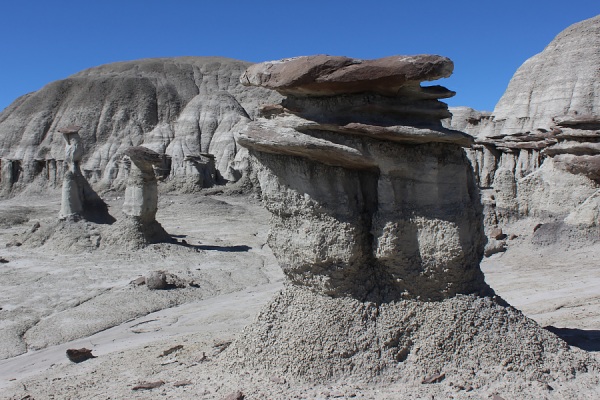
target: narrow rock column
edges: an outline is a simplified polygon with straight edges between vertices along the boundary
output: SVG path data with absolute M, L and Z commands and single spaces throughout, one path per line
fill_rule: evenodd
M 162 163 L 161 155 L 143 146 L 129 147 L 124 153 L 131 161 L 131 167 L 127 178 L 123 211 L 126 217 L 117 224 L 115 239 L 119 241 L 119 231 L 131 241 L 131 248 L 137 248 L 142 247 L 150 243 L 165 242 L 172 241 L 171 237 L 155 219 L 158 207 L 158 190 L 157 181 L 153 166 Z
M 129 148 L 123 153 L 131 159 L 131 168 L 127 182 L 123 211 L 126 215 L 138 218 L 143 223 L 152 223 L 155 219 L 157 210 L 158 198 L 157 180 L 154 172 L 153 165 L 157 165 L 161 163 L 161 158 L 159 154 L 145 147 L 138 146 Z
M 80 163 L 83 157 L 84 149 L 79 133 L 81 126 L 70 125 L 57 131 L 62 134 L 65 141 L 65 157 L 63 165 L 64 169 L 61 208 L 59 216 L 60 220 L 78 220 L 83 217 L 84 209 L 84 190 L 80 183 L 83 177 L 80 168 Z

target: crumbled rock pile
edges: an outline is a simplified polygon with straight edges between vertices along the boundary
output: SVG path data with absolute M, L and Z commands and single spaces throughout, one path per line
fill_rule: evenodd
M 421 87 L 421 82 L 450 76 L 454 64 L 445 57 L 423 55 L 364 61 L 345 57 L 311 56 L 264 63 L 250 67 L 242 77 L 242 82 L 272 88 L 287 96 L 280 104 L 263 108 L 262 116 L 239 133 L 238 142 L 249 149 L 266 208 L 272 213 L 269 243 L 287 278 L 286 288 L 263 310 L 257 318 L 223 354 L 221 361 L 234 369 L 263 369 L 286 378 L 321 382 L 335 379 L 420 381 L 427 376 L 441 376 L 463 385 L 513 384 L 525 380 L 567 380 L 599 366 L 586 354 L 573 349 L 494 295 L 485 282 L 479 266 L 485 242 L 479 194 L 469 163 L 461 147 L 470 143 L 470 136 L 442 127 L 440 120 L 448 116 L 447 106 L 438 100 L 454 94 L 441 86 Z

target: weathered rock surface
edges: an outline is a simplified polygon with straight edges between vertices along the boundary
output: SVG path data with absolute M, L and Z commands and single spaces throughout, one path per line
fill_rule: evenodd
M 445 106 L 433 96 L 422 102 L 420 83 L 431 76 L 426 68 L 411 76 L 409 91 L 400 86 L 393 96 L 382 96 L 377 81 L 359 86 L 365 93 L 354 93 L 356 81 L 327 81 L 326 87 L 312 83 L 320 79 L 318 62 L 322 63 L 327 77 L 344 76 L 346 58 L 318 56 L 297 58 L 253 66 L 241 80 L 274 88 L 289 96 L 279 104 L 263 108 L 263 115 L 239 133 L 238 143 L 249 148 L 265 206 L 272 213 L 268 243 L 287 277 L 286 287 L 226 351 L 220 361 L 235 370 L 265 369 L 270 373 L 315 382 L 349 378 L 359 380 L 414 380 L 450 371 L 456 379 L 464 367 L 494 383 L 520 371 L 522 380 L 546 380 L 543 370 L 560 379 L 573 379 L 576 373 L 599 367 L 588 355 L 575 351 L 498 298 L 486 284 L 479 266 L 484 250 L 483 212 L 473 173 L 461 146 L 470 143 L 469 136 L 441 127 Z M 310 72 L 311 79 L 297 87 L 289 83 L 297 81 L 299 66 Z M 272 78 L 255 73 L 274 70 Z M 347 82 L 351 94 L 342 89 Z M 378 60 L 361 63 L 377 65 Z M 352 104 L 350 110 L 339 104 Z
M 220 57 L 181 57 L 174 58 L 150 59 L 109 64 L 89 69 L 47 85 L 38 91 L 22 96 L 0 113 L 0 186 L 4 194 L 12 190 L 22 190 L 35 180 L 39 186 L 59 186 L 62 181 L 61 161 L 65 159 L 63 143 L 52 133 L 59 127 L 73 124 L 81 126 L 82 143 L 85 153 L 81 162 L 82 172 L 94 187 L 123 186 L 127 175 L 120 161 L 125 148 L 142 144 L 166 156 L 161 175 L 177 189 L 187 190 L 210 185 L 217 180 L 236 180 L 242 174 L 233 167 L 237 149 L 232 132 L 249 121 L 261 104 L 276 101 L 278 94 L 259 88 L 245 88 L 239 82 L 239 76 L 251 64 L 244 62 Z
M 540 53 L 526 61 L 514 75 L 506 91 L 492 113 L 475 111 L 464 107 L 451 109 L 453 116 L 446 126 L 472 134 L 477 141 L 467 152 L 481 188 L 493 188 L 495 199 L 488 210 L 492 215 L 489 220 L 501 225 L 526 217 L 535 217 L 547 221 L 568 221 L 573 224 L 581 218 L 568 216 L 586 202 L 588 210 L 600 188 L 600 69 L 600 15 L 573 25 L 562 32 Z M 598 239 L 597 229 L 599 221 L 582 224 L 585 229 L 592 228 L 590 235 Z

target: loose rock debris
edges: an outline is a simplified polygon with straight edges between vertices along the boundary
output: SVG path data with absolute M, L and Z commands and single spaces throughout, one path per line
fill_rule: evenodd
M 165 382 L 161 380 L 162 381 L 150 382 L 144 382 L 133 387 L 132 390 L 149 390 L 160 387 L 161 386 L 165 384 Z
M 237 391 L 226 396 L 223 400 L 242 400 L 246 397 L 244 395 L 241 391 Z
M 157 357 L 163 357 L 171 354 L 183 348 L 185 346 L 181 345 L 177 345 L 175 346 L 170 348 L 166 350 L 160 355 Z
M 92 350 L 85 348 L 83 348 L 79 349 L 69 349 L 65 352 L 70 361 L 74 362 L 75 363 L 79 363 L 87 360 L 92 358 L 96 358 L 97 357 L 92 354 Z
M 445 379 L 445 373 L 441 373 L 439 374 L 438 374 L 427 376 L 422 380 L 422 384 L 425 384 L 438 383 Z

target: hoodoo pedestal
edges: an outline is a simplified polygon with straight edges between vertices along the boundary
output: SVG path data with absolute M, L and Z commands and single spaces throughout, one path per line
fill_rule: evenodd
M 129 157 L 131 164 L 126 186 L 123 210 L 125 217 L 123 223 L 139 233 L 139 245 L 165 241 L 171 241 L 170 236 L 155 219 L 158 207 L 158 190 L 157 181 L 153 166 L 162 163 L 161 155 L 143 146 L 135 146 L 125 150 L 124 154 Z
M 452 375 L 453 382 L 467 380 L 465 370 L 482 372 L 487 380 L 503 379 L 507 371 L 525 371 L 528 378 L 547 379 L 543 371 L 551 370 L 566 376 L 564 364 L 581 371 L 581 365 L 593 364 L 589 357 L 571 352 L 566 344 L 494 296 L 479 267 L 485 244 L 481 207 L 478 190 L 462 146 L 472 143 L 469 135 L 442 127 L 440 120 L 449 116 L 446 104 L 438 100 L 455 94 L 440 86 L 423 87 L 420 83 L 449 76 L 454 66 L 451 60 L 441 56 L 419 55 L 367 60 L 326 56 L 301 57 L 252 65 L 241 78 L 242 83 L 271 88 L 286 96 L 280 104 L 264 107 L 260 117 L 237 135 L 238 143 L 250 150 L 265 206 L 272 213 L 269 244 L 287 277 L 286 286 L 227 351 L 227 362 L 234 368 L 259 368 L 301 379 L 320 381 L 349 377 L 369 379 L 420 379 L 427 374 Z M 468 375 L 471 383 L 479 378 Z
M 59 216 L 60 220 L 67 220 L 76 221 L 82 219 L 90 220 L 94 222 L 111 223 L 115 221 L 109 214 L 107 205 L 97 194 L 91 187 L 81 171 L 81 163 L 84 153 L 84 146 L 79 132 L 82 127 L 74 125 L 70 125 L 58 130 L 63 136 L 65 143 L 64 168 L 61 208 Z
M 80 163 L 83 156 L 84 150 L 79 131 L 82 127 L 70 125 L 57 131 L 62 134 L 65 141 L 65 148 L 64 171 L 62 191 L 62 197 L 60 215 L 60 219 L 78 219 L 82 218 L 83 212 L 84 197 L 83 188 L 80 183 L 83 177 L 80 168 Z

